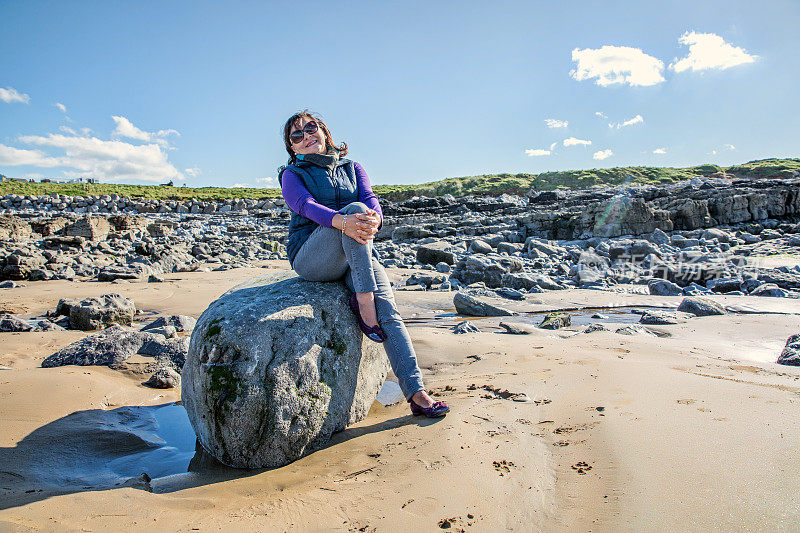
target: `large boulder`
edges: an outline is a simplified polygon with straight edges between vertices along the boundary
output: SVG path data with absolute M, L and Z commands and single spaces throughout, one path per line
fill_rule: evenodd
M 723 306 L 716 302 L 708 298 L 698 297 L 685 297 L 677 309 L 676 311 L 688 313 L 700 317 L 705 316 L 722 315 L 727 314 Z
M 436 241 L 427 244 L 421 245 L 417 248 L 416 258 L 420 263 L 433 265 L 442 262 L 452 265 L 455 263 L 455 256 L 452 250 L 452 245 L 445 241 Z
M 64 228 L 64 234 L 67 236 L 78 236 L 91 241 L 105 240 L 111 228 L 109 221 L 105 217 L 85 215 L 73 223 Z
M 502 307 L 480 300 L 464 292 L 459 291 L 454 295 L 453 302 L 457 313 L 461 315 L 482 317 L 499 316 L 513 316 L 515 313 Z
M 145 343 L 155 340 L 163 340 L 163 336 L 146 332 L 132 331 L 119 326 L 115 326 L 86 337 L 73 343 L 49 356 L 40 365 L 45 368 L 69 365 L 100 365 L 117 366 L 134 355 Z
M 131 325 L 136 312 L 134 301 L 118 294 L 111 293 L 100 296 L 81 299 L 63 299 L 59 301 L 55 313 L 69 316 L 70 328 L 86 331 L 100 329 L 115 324 Z
M 389 367 L 382 347 L 364 337 L 346 303 L 348 292 L 342 284 L 307 282 L 288 273 L 279 273 L 256 278 L 235 287 L 213 302 L 200 317 L 192 333 L 188 356 L 182 372 L 182 399 L 192 425 L 204 449 L 223 463 L 233 467 L 258 468 L 282 466 L 324 446 L 332 434 L 365 417 L 384 381 Z

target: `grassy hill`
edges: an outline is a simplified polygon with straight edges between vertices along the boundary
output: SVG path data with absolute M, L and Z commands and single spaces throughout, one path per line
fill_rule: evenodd
M 659 167 L 617 167 L 613 168 L 548 172 L 537 174 L 500 174 L 453 178 L 417 185 L 377 185 L 373 187 L 377 195 L 396 201 L 416 196 L 437 196 L 450 193 L 455 196 L 476 195 L 525 194 L 532 188 L 539 190 L 551 190 L 561 188 L 586 188 L 596 186 L 631 184 L 656 184 L 683 180 L 698 176 L 771 178 L 790 177 L 795 172 L 800 172 L 800 158 L 784 159 L 766 159 L 725 167 L 708 164 L 685 168 Z M 160 199 L 178 199 L 269 198 L 281 196 L 279 189 L 202 187 L 198 188 L 151 185 L 141 185 L 66 183 L 13 182 L 0 182 L 0 194 L 43 195 L 54 193 L 69 195 L 104 195 L 117 194 L 121 196 Z

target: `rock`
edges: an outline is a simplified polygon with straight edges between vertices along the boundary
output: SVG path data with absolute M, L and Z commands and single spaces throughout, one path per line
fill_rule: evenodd
M 788 337 L 785 347 L 777 360 L 778 364 L 793 366 L 800 366 L 800 334 L 796 334 Z
M 392 231 L 391 238 L 392 241 L 397 242 L 420 239 L 432 236 L 432 233 L 419 226 L 409 225 L 404 226 L 399 226 Z
M 475 253 L 488 254 L 494 251 L 492 247 L 487 243 L 479 239 L 474 239 L 470 244 L 469 251 Z
M 158 330 L 148 330 L 147 333 L 152 334 L 154 338 L 144 343 L 136 353 L 147 356 L 154 357 L 163 362 L 168 362 L 175 368 L 179 370 L 183 367 L 189 350 L 190 338 L 189 336 L 171 338 L 168 339 L 157 333 Z
M 0 315 L 0 332 L 26 332 L 31 331 L 35 328 L 25 321 L 13 315 Z
M 694 315 L 687 313 L 650 310 L 646 310 L 641 317 L 639 323 L 647 325 L 673 325 L 681 323 L 693 317 Z
M 481 301 L 476 298 L 460 291 L 454 295 L 453 302 L 457 313 L 462 315 L 482 317 L 497 316 L 513 316 L 515 313 L 499 306 L 496 306 L 486 302 Z
M 62 331 L 66 329 L 60 325 L 49 320 L 44 319 L 37 321 L 32 331 Z
M 141 331 L 145 331 L 156 328 L 161 328 L 167 326 L 172 326 L 179 332 L 187 332 L 192 330 L 196 323 L 196 319 L 187 315 L 172 315 L 165 317 L 160 317 L 147 324 L 141 328 Z
M 237 468 L 260 468 L 281 466 L 324 446 L 332 434 L 365 417 L 383 383 L 389 368 L 382 346 L 365 339 L 345 302 L 349 291 L 341 283 L 309 283 L 288 273 L 279 273 L 256 278 L 235 287 L 213 302 L 200 317 L 192 334 L 189 352 L 182 374 L 182 399 L 191 423 L 204 449 L 223 463 Z
M 173 326 L 169 325 L 167 326 L 148 328 L 141 328 L 140 331 L 149 331 L 149 332 L 161 335 L 168 339 L 173 338 L 177 336 L 177 329 Z
M 73 343 L 49 356 L 42 362 L 41 366 L 47 368 L 68 365 L 101 365 L 116 366 L 133 356 L 147 341 L 158 340 L 158 336 L 148 333 L 128 330 L 119 326 L 114 326 L 98 333 L 93 334 Z
M 170 368 L 162 368 L 153 374 L 143 385 L 154 388 L 160 389 L 175 388 L 180 385 L 180 375 L 174 370 Z
M 109 221 L 104 217 L 86 215 L 64 228 L 64 235 L 69 236 L 77 236 L 92 241 L 104 240 L 107 236 L 111 228 Z
M 505 329 L 508 334 L 522 335 L 529 334 L 533 333 L 534 329 L 533 327 L 527 324 L 521 323 L 516 323 L 500 322 L 499 326 Z
M 1 283 L 0 284 L 0 288 L 19 288 L 24 287 L 27 285 L 23 283 L 14 282 L 16 281 L 14 281 L 8 280 Z
M 452 251 L 452 245 L 445 241 L 437 241 L 428 244 L 420 245 L 417 249 L 416 259 L 421 263 L 434 265 L 441 262 L 451 265 L 455 264 L 455 256 Z
M 568 313 L 554 312 L 546 315 L 538 327 L 544 329 L 548 329 L 553 330 L 571 326 L 571 317 Z
M 480 332 L 480 330 L 473 324 L 469 321 L 463 321 L 456 324 L 453 328 L 453 333 L 457 334 L 474 333 Z
M 451 272 L 452 268 L 450 265 L 444 262 L 440 262 L 435 265 L 435 267 L 436 271 L 442 273 L 447 273 Z
M 686 296 L 694 296 L 704 294 L 710 294 L 713 292 L 708 289 L 694 282 L 690 283 L 690 284 L 683 288 L 683 294 Z
M 112 281 L 120 279 L 127 280 L 138 280 L 143 281 L 147 279 L 152 272 L 151 268 L 141 263 L 134 263 L 127 265 L 111 265 L 103 268 L 98 272 L 97 277 L 98 281 Z
M 32 230 L 31 226 L 28 222 L 13 215 L 0 215 L 0 241 L 28 241 L 32 236 Z
M 502 287 L 494 290 L 497 295 L 507 299 L 519 301 L 524 300 L 526 293 L 519 291 L 519 290 Z
M 599 331 L 609 331 L 606 327 L 601 324 L 591 324 L 582 332 L 587 333 L 591 333 Z
M 677 308 L 678 311 L 689 313 L 698 316 L 725 315 L 726 313 L 725 309 L 719 304 L 711 299 L 700 297 L 686 297 Z
M 656 228 L 653 232 L 650 240 L 654 243 L 658 245 L 670 244 L 670 238 L 665 232 L 660 229 Z
M 113 293 L 100 296 L 78 300 L 60 300 L 56 312 L 58 314 L 64 314 L 63 311 L 68 308 L 71 328 L 86 331 L 100 329 L 113 324 L 130 325 L 136 313 L 136 308 L 133 301 L 125 297 Z
M 670 296 L 683 295 L 683 289 L 676 284 L 664 279 L 653 279 L 648 282 L 648 289 L 651 295 Z
M 765 283 L 760 285 L 756 288 L 751 291 L 750 295 L 756 296 L 777 297 L 787 297 L 789 291 L 779 288 L 776 284 L 770 283 Z

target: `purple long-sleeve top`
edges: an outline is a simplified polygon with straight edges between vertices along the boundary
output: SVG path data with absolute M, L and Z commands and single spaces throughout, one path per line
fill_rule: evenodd
M 323 226 L 332 227 L 332 220 L 337 211 L 318 203 L 304 185 L 300 177 L 291 170 L 285 170 L 282 177 L 282 195 L 288 206 L 295 212 Z M 354 162 L 358 195 L 358 200 L 377 212 L 380 217 L 382 227 L 383 214 L 377 198 L 371 187 L 368 176 L 360 163 Z

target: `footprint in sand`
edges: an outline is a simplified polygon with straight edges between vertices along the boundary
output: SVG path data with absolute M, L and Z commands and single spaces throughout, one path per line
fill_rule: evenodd
M 675 401 L 679 404 L 686 405 L 690 405 L 696 403 L 696 400 L 692 399 L 679 399 Z
M 585 475 L 588 471 L 592 469 L 591 465 L 584 461 L 581 461 L 570 467 L 581 475 Z
M 510 468 L 515 466 L 513 462 L 505 460 L 499 461 L 493 461 L 493 465 L 495 469 L 499 472 L 501 476 L 503 476 L 508 473 L 510 473 Z
M 453 528 L 454 531 L 463 533 L 465 531 L 464 526 L 472 526 L 474 518 L 473 514 L 467 514 L 466 520 L 459 516 L 457 517 L 445 518 L 441 519 L 437 524 L 439 528 L 444 529 L 449 529 Z

